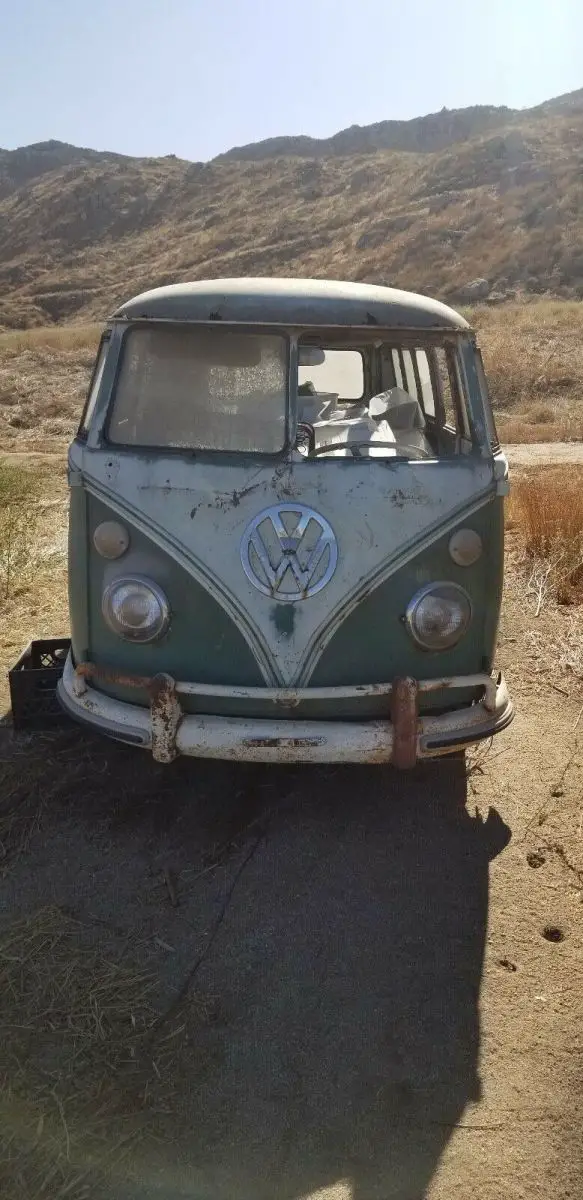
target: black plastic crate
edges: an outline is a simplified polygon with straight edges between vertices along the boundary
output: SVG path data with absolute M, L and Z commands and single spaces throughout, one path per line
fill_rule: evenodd
M 9 672 L 9 680 L 13 727 L 18 730 L 32 730 L 51 729 L 69 720 L 58 702 L 56 692 L 57 683 L 62 673 L 70 644 L 70 638 L 33 640 Z

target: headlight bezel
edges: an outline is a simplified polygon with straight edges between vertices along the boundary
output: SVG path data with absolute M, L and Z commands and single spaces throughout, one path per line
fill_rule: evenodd
M 132 644 L 147 644 L 161 639 L 167 632 L 170 624 L 171 612 L 169 601 L 164 591 L 154 580 L 138 574 L 127 574 L 113 579 L 105 586 L 102 597 L 101 609 L 103 617 L 108 627 L 115 635 Z M 123 587 L 130 588 L 145 589 L 156 601 L 159 611 L 159 616 L 155 623 L 148 626 L 144 629 L 124 626 L 115 615 L 114 600 L 116 595 Z
M 439 653 L 453 648 L 458 645 L 469 629 L 473 616 L 473 606 L 471 598 L 466 590 L 457 583 L 447 580 L 437 580 L 426 584 L 413 595 L 407 606 L 404 618 L 405 625 L 412 639 L 418 647 L 428 653 Z M 465 615 L 463 627 L 445 639 L 442 638 L 431 643 L 419 633 L 416 620 L 420 605 L 430 596 L 460 601 Z

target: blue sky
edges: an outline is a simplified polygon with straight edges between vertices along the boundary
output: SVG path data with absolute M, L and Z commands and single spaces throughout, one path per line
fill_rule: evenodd
M 234 145 L 274 135 L 306 133 L 323 137 L 347 126 L 479 103 L 524 107 L 583 85 L 583 2 L 577 0 L 265 0 L 59 0 L 0 0 L 0 75 L 3 101 L 0 116 L 0 147 L 11 148 L 50 138 L 137 155 L 175 154 L 193 160 L 206 159 Z

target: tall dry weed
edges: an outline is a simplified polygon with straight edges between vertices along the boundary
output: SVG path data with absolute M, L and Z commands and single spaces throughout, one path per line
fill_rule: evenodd
M 583 481 L 578 473 L 568 475 L 564 472 L 550 472 L 518 481 L 514 484 L 509 513 L 510 519 L 516 522 L 523 533 L 525 552 L 531 566 L 531 578 L 538 587 L 551 588 L 558 602 L 562 604 L 577 604 L 583 602 Z

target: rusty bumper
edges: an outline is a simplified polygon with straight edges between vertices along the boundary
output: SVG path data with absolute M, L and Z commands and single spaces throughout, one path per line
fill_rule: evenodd
M 247 761 L 324 763 L 329 762 L 391 763 L 400 768 L 412 767 L 418 760 L 455 752 L 508 726 L 514 714 L 504 679 L 484 674 L 433 680 L 397 679 L 390 683 L 341 688 L 285 689 L 227 687 L 176 682 L 165 673 L 151 678 L 132 676 L 86 663 L 75 668 L 70 655 L 58 687 L 59 701 L 70 716 L 118 740 L 150 749 L 157 762 L 169 762 L 179 755 Z M 180 702 L 181 693 L 260 698 L 275 704 L 297 705 L 304 698 L 344 699 L 349 695 L 387 695 L 387 720 L 350 721 L 265 719 L 184 714 Z M 419 716 L 419 695 L 440 689 L 459 689 L 480 686 L 483 690 L 481 701 L 440 715 Z M 112 699 L 87 683 L 92 679 L 138 688 L 149 695 L 149 708 Z

